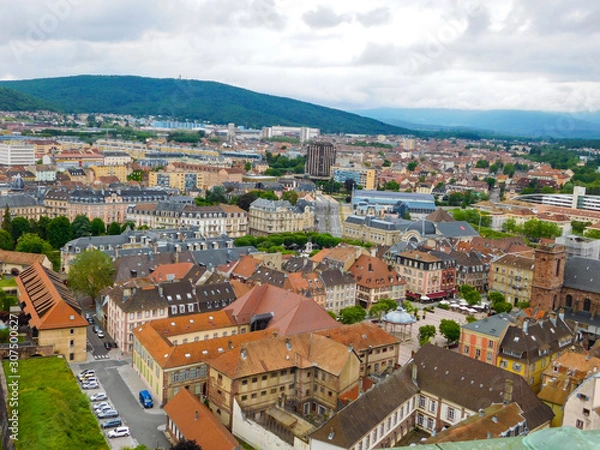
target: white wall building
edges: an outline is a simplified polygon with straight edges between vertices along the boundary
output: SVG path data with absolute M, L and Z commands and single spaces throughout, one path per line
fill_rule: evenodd
M 35 149 L 34 145 L 18 141 L 8 141 L 6 142 L 0 142 L 0 165 L 7 166 L 16 166 L 20 165 L 24 166 L 35 165 Z

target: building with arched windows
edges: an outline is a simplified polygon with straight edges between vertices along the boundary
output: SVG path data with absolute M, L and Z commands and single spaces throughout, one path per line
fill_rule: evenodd
M 552 244 L 548 245 L 540 245 L 535 252 L 535 266 L 532 286 L 531 305 L 549 310 L 564 309 L 565 318 L 574 320 L 583 325 L 591 335 L 600 335 L 600 304 L 600 260 L 577 257 L 567 258 L 566 246 Z

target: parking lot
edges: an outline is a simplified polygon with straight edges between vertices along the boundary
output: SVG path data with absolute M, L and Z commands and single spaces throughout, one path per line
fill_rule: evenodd
M 108 439 L 112 449 L 120 449 L 126 447 L 134 447 L 139 444 L 145 444 L 149 449 L 162 448 L 169 448 L 169 444 L 164 434 L 166 422 L 166 416 L 160 407 L 155 404 L 154 408 L 144 410 L 138 399 L 139 391 L 147 388 L 134 372 L 130 361 L 109 359 L 100 361 L 88 359 L 89 362 L 71 365 L 72 369 L 76 376 L 84 370 L 93 369 L 101 386 L 97 389 L 84 390 L 87 396 L 101 392 L 106 393 L 108 397 L 107 401 L 118 411 L 124 426 L 129 426 L 131 436 Z M 106 435 L 110 429 L 103 431 Z
M 148 388 L 134 372 L 131 363 L 131 359 L 122 355 L 120 349 L 114 348 L 114 342 L 102 328 L 90 311 L 88 315 L 90 324 L 87 330 L 87 363 L 71 364 L 71 368 L 76 376 L 85 370 L 93 369 L 99 384 L 99 388 L 82 390 L 88 397 L 101 392 L 107 395 L 107 402 L 118 411 L 123 426 L 130 427 L 130 437 L 120 437 L 108 440 L 112 449 L 120 449 L 126 447 L 134 447 L 140 444 L 145 444 L 149 449 L 166 448 L 171 447 L 164 434 L 166 425 L 166 416 L 162 409 L 155 403 L 155 407 L 145 410 L 140 403 L 138 397 L 139 391 Z M 114 428 L 103 430 L 105 435 Z M 99 419 L 100 424 L 108 419 Z

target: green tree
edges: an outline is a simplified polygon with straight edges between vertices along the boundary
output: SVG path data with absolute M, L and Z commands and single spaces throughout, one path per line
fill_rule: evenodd
M 121 225 L 117 222 L 113 222 L 108 226 L 107 233 L 109 235 L 120 235 L 121 233 Z
M 493 291 L 488 293 L 488 299 L 492 305 L 492 306 L 496 304 L 497 303 L 505 302 L 505 297 L 502 293 L 495 291 Z
M 419 334 L 418 332 L 419 342 L 420 346 L 422 346 L 431 341 L 431 340 L 437 333 L 436 329 L 434 325 L 426 325 L 419 327 Z
M 0 229 L 0 249 L 5 250 L 13 250 L 14 246 L 14 242 L 10 233 L 3 229 Z
M 184 438 L 172 446 L 170 450 L 202 450 L 201 446 L 194 440 L 187 440 Z
M 481 296 L 479 292 L 473 287 L 466 284 L 460 285 L 460 292 L 464 299 L 471 305 L 475 305 L 479 304 L 481 300 Z
M 511 178 L 512 178 L 515 173 L 516 170 L 514 165 L 515 164 L 509 163 L 504 166 L 503 173 Z
M 384 190 L 389 191 L 393 191 L 395 192 L 399 191 L 400 187 L 400 186 L 398 182 L 394 180 L 390 180 L 384 184 Z
M 336 314 L 332 311 L 328 311 L 330 310 L 326 311 L 329 316 L 336 320 L 337 320 L 337 318 Z
M 282 196 L 282 200 L 286 200 L 290 202 L 293 206 L 295 206 L 297 202 L 299 197 L 297 192 L 293 190 L 291 190 L 283 192 Z
M 91 236 L 91 223 L 89 219 L 86 215 L 77 215 L 72 223 L 73 235 L 74 239 L 81 237 L 87 236 Z
M 497 303 L 491 308 L 498 313 L 507 312 L 505 313 L 510 313 L 512 309 L 512 305 L 508 302 L 501 302 Z
M 12 233 L 13 242 L 15 243 L 18 241 L 19 237 L 26 233 L 30 233 L 30 223 L 26 218 L 22 217 L 15 217 L 12 221 Z
M 518 227 L 515 219 L 514 218 L 510 218 L 510 219 L 505 220 L 503 224 L 502 225 L 502 231 L 507 232 L 505 233 L 510 233 L 514 234 L 518 232 Z
M 71 265 L 69 272 L 68 279 L 69 287 L 75 292 L 86 295 L 96 300 L 101 290 L 108 286 L 112 285 L 112 275 L 114 271 L 111 258 L 105 252 L 95 249 L 87 250 L 77 256 Z
M 45 216 L 41 216 L 38 221 L 30 220 L 30 231 L 36 234 L 42 238 L 42 239 L 47 240 L 47 228 L 51 221 L 50 217 Z
M 416 161 L 412 161 L 407 164 L 407 170 L 411 171 L 411 172 L 415 170 L 418 166 L 418 162 Z
M 479 159 L 481 160 L 478 160 L 475 167 L 478 168 L 487 168 L 489 167 L 489 163 L 488 161 L 484 159 Z
M 106 234 L 106 230 L 107 230 L 105 222 L 100 218 L 94 218 L 90 223 L 90 231 L 93 237 L 94 236 L 100 236 Z
M 12 218 L 10 213 L 10 209 L 7 204 L 4 213 L 1 228 L 6 231 L 10 234 L 12 234 Z
M 461 330 L 460 325 L 456 321 L 448 319 L 442 319 L 438 327 L 439 331 L 446 339 L 448 343 L 453 343 L 458 341 L 460 337 Z
M 252 168 L 252 163 L 250 162 L 246 162 L 244 166 L 244 170 L 247 172 L 249 172 Z
M 48 242 L 52 245 L 53 248 L 58 249 L 62 247 L 68 242 L 73 239 L 73 230 L 70 222 L 66 216 L 59 216 L 58 218 L 52 219 L 48 226 L 47 231 Z
M 46 255 L 52 263 L 55 270 L 60 269 L 60 253 L 54 250 L 50 243 L 44 240 L 36 234 L 30 233 L 26 233 L 21 236 L 17 242 L 15 250 L 19 252 L 42 254 Z
M 594 229 L 589 229 L 591 230 L 587 230 L 584 234 L 585 236 L 590 238 L 593 239 L 600 239 L 600 230 Z
M 492 177 L 486 177 L 484 181 L 488 184 L 489 189 L 495 188 L 494 187 L 496 183 L 496 179 Z
M 364 308 L 359 305 L 355 305 L 350 307 L 342 308 L 339 314 L 339 321 L 344 324 L 350 324 L 362 322 L 365 318 L 368 312 Z

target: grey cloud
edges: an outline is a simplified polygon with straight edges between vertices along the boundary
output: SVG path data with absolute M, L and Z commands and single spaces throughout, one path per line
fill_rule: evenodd
M 386 7 L 381 7 L 372 10 L 366 13 L 356 13 L 356 20 L 364 26 L 369 27 L 387 24 L 391 21 L 391 13 L 390 8 Z
M 352 22 L 352 16 L 347 14 L 337 14 L 331 7 L 320 6 L 315 10 L 307 11 L 302 16 L 303 21 L 309 26 L 316 29 L 323 28 L 330 28 L 335 27 L 345 22 Z

